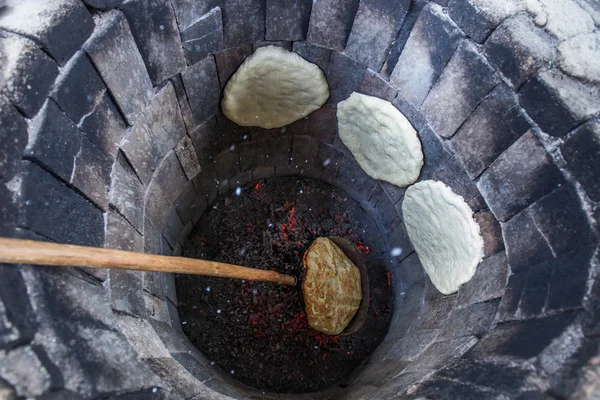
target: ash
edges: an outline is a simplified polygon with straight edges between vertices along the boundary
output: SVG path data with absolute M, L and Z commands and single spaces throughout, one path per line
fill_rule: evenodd
M 294 177 L 285 177 L 246 185 L 242 190 L 220 197 L 199 222 L 184 248 L 184 256 L 217 261 L 301 276 L 302 256 L 314 239 L 321 236 L 342 236 L 353 242 L 361 252 L 368 268 L 371 296 L 368 315 L 363 328 L 351 335 L 329 336 L 311 329 L 304 312 L 301 286 L 291 287 L 267 283 L 186 275 L 176 275 L 177 291 L 182 328 L 191 341 L 212 361 L 213 368 L 219 368 L 247 385 L 276 392 L 301 393 L 320 390 L 343 381 L 379 344 L 387 331 L 392 311 L 392 294 L 387 272 L 383 266 L 384 243 L 374 222 L 359 205 L 343 192 L 323 183 Z

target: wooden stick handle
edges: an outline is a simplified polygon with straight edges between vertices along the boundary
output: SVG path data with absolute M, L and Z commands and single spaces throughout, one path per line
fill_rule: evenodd
M 90 247 L 8 238 L 0 238 L 0 262 L 11 263 L 20 263 L 51 266 L 81 266 L 99 268 L 110 268 L 149 271 L 188 274 L 272 282 L 285 285 L 295 285 L 296 280 L 295 276 L 278 273 L 270 270 L 262 270 L 217 262 L 195 259 L 147 254 L 118 250 Z

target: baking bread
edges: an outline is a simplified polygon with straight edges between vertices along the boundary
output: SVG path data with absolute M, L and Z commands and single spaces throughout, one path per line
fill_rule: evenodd
M 304 255 L 303 260 L 303 281 L 302 288 L 306 312 L 310 326 L 314 329 L 329 335 L 338 335 L 346 328 L 358 310 L 362 299 L 360 270 L 333 241 L 325 237 L 321 237 L 314 241 Z

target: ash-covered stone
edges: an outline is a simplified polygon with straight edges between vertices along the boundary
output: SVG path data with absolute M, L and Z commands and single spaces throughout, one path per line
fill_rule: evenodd
M 338 51 L 343 51 L 346 45 L 359 4 L 359 0 L 323 0 L 315 2 L 311 11 L 309 26 L 308 30 L 307 41 L 315 45 Z
M 305 39 L 308 30 L 309 20 L 313 3 L 311 0 L 266 0 L 266 17 L 265 24 L 266 28 L 265 35 L 266 40 L 281 40 L 296 41 Z

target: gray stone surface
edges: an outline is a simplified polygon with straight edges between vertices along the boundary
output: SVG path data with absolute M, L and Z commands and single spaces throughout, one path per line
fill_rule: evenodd
M 317 154 L 315 161 L 315 168 L 321 166 L 323 169 L 322 179 L 327 182 L 329 182 L 334 179 L 337 175 L 341 162 L 343 155 L 342 153 L 338 151 L 333 147 L 319 141 L 318 147 Z
M 475 41 L 479 43 L 483 43 L 493 30 L 506 18 L 515 11 L 515 7 L 506 7 L 498 6 L 494 7 L 494 4 L 485 3 L 472 0 L 450 0 L 448 3 L 450 16 L 465 33 Z
M 324 72 L 328 71 L 329 63 L 331 55 L 331 50 L 326 48 L 313 45 L 305 41 L 300 42 L 293 42 L 293 51 L 295 52 L 308 61 L 318 66 Z
M 222 183 L 236 175 L 240 173 L 239 160 L 239 156 L 237 148 L 233 150 L 226 150 L 222 152 L 215 156 L 216 165 L 215 163 L 217 175 L 218 180 Z
M 308 118 L 308 127 L 307 125 L 308 134 L 323 142 L 329 143 L 333 143 L 334 139 L 338 133 L 338 129 L 336 112 L 336 108 L 327 105 L 324 106 L 310 114 Z
M 133 125 L 153 96 L 152 84 L 142 57 L 132 35 L 124 15 L 117 11 L 110 11 L 96 19 L 96 28 L 91 38 L 86 43 L 84 49 L 91 59 L 121 111 L 129 124 Z
M 266 28 L 265 35 L 265 40 L 287 40 L 291 41 L 304 40 L 306 37 L 312 5 L 312 0 L 266 0 L 266 17 L 265 24 Z
M 469 177 L 466 173 L 463 166 L 461 164 L 455 157 L 452 157 L 436 170 L 432 175 L 432 179 L 444 182 L 444 184 L 448 186 L 457 194 L 463 197 L 464 200 L 468 202 L 479 193 L 477 187 L 476 182 Z
M 552 249 L 554 255 L 558 255 L 592 243 L 596 240 L 589 225 L 589 221 L 580 199 L 574 187 L 565 183 L 549 194 L 532 205 L 529 210 L 533 220 L 537 228 L 544 237 Z
M 199 164 L 197 155 L 190 137 L 186 135 L 177 145 L 174 150 L 186 176 L 188 180 L 192 179 L 202 170 Z
M 430 345 L 434 343 L 440 332 L 439 330 L 416 330 L 411 329 L 407 334 L 394 345 L 385 358 L 387 360 L 394 360 L 413 361 L 419 357 Z
M 528 209 L 518 214 L 506 223 L 502 224 L 502 228 L 506 249 L 507 257 L 512 270 L 514 272 L 523 270 L 542 261 L 553 257 L 552 251 L 547 241 L 537 227 Z
M 174 151 L 170 151 L 161 162 L 161 163 L 153 175 L 153 182 L 156 182 L 170 204 L 173 205 L 182 189 L 188 181 Z
M 496 320 L 501 322 L 513 320 L 515 319 L 515 315 L 518 308 L 526 278 L 527 278 L 527 271 L 523 272 L 520 272 L 510 275 L 504 294 L 501 299 Z
M 547 194 L 564 182 L 564 178 L 552 161 L 544 148 L 531 129 L 518 140 L 495 161 L 481 177 L 478 183 L 478 188 L 492 211 L 499 221 L 506 221 L 536 200 Z
M 395 67 L 401 53 L 410 35 L 414 25 L 419 17 L 422 10 L 429 2 L 428 0 L 416 0 L 411 2 L 410 6 L 402 24 L 388 54 L 380 73 L 382 77 L 389 80 L 391 74 Z
M 489 257 L 503 250 L 504 246 L 502 235 L 501 227 L 492 212 L 486 211 L 480 211 L 474 214 L 474 218 L 480 229 L 480 232 L 484 242 L 484 258 Z
M 463 285 L 459 290 L 457 304 L 460 308 L 465 305 L 483 302 L 502 297 L 504 293 L 507 282 L 509 271 L 507 259 L 505 253 L 501 252 L 482 261 L 477 267 L 475 274 L 471 280 Z
M 200 124 L 189 135 L 194 146 L 199 163 L 202 167 L 210 163 L 210 164 L 214 163 L 214 156 L 224 149 L 228 147 L 228 141 L 224 143 L 223 136 L 220 134 L 216 118 L 212 116 Z
M 393 270 L 393 276 L 399 283 L 404 285 L 408 288 L 425 280 L 425 272 L 416 252 L 408 254 Z M 405 311 L 401 310 L 398 312 L 402 313 Z
M 252 44 L 253 50 L 253 52 L 262 47 L 272 46 L 279 47 L 288 51 L 292 51 L 292 42 L 288 41 L 259 41 Z
M 214 57 L 210 56 L 203 60 L 189 67 L 181 73 L 184 85 L 195 121 L 199 123 L 206 120 L 210 116 L 217 112 L 221 93 L 220 90 L 217 75 L 217 70 Z
M 112 160 L 106 155 L 102 153 L 84 136 L 81 141 L 81 147 L 74 161 L 74 170 L 71 176 L 70 183 L 79 190 L 91 201 L 98 207 L 105 211 L 108 209 L 108 194 L 110 187 L 110 180 Z
M 355 15 L 359 5 L 359 0 L 321 0 L 314 4 L 311 12 L 307 38 L 307 41 L 313 44 L 333 50 L 341 51 L 345 48 L 347 40 L 351 30 Z
M 159 91 L 153 99 L 149 107 L 144 111 L 143 118 L 133 127 L 131 132 L 122 145 L 122 149 L 144 184 L 148 184 L 154 171 L 158 166 L 164 156 L 175 147 L 186 134 L 185 124 L 181 115 L 173 86 L 169 83 Z
M 119 152 L 113 165 L 112 178 L 112 188 L 110 192 L 110 204 L 132 224 L 139 232 L 143 233 L 143 217 L 144 195 L 144 187 L 127 161 L 123 153 Z
M 559 45 L 558 50 L 559 54 L 558 63 L 562 71 L 571 76 L 593 83 L 600 83 L 600 68 L 598 67 L 600 56 L 600 51 L 598 48 L 597 43 L 600 38 L 598 32 L 577 35 L 563 42 Z
M 493 69 L 479 53 L 474 45 L 467 41 L 463 42 L 450 60 L 439 79 L 423 103 L 420 109 L 434 131 L 445 139 L 451 137 L 467 118 L 479 103 L 500 80 Z
M 549 283 L 552 272 L 552 265 L 547 263 L 540 264 L 531 266 L 528 268 L 518 308 L 516 315 L 523 320 L 541 315 L 544 309 L 548 295 Z
M 431 130 L 427 125 L 427 122 L 425 118 L 416 107 L 415 107 L 407 100 L 404 97 L 401 93 L 398 93 L 396 97 L 393 101 L 393 105 L 405 116 L 417 131 L 419 133 L 426 129 Z
M 400 28 L 411 4 L 410 0 L 391 1 L 383 0 L 360 1 L 344 53 L 362 64 L 374 70 L 379 71 Z
M 223 21 L 221 7 L 215 7 L 201 17 L 188 27 L 181 30 L 181 37 L 188 65 L 193 64 L 203 59 L 207 56 L 215 53 L 219 51 L 223 48 Z
M 252 170 L 258 167 L 264 166 L 265 164 L 266 153 L 265 142 L 252 141 L 252 142 L 243 143 L 239 145 L 240 169 L 242 172 Z
M 102 10 L 107 10 L 118 7 L 124 0 L 83 0 L 84 3 L 91 7 Z
M 144 204 L 144 226 L 146 226 L 148 221 L 160 232 L 165 228 L 165 225 L 168 218 L 170 204 L 167 199 L 156 180 L 152 180 L 145 193 Z M 145 229 L 144 232 L 146 234 Z
M 2 62 L 1 70 L 4 78 L 0 88 L 1 93 L 28 118 L 32 118 L 44 103 L 46 97 L 52 86 L 54 80 L 58 74 L 57 66 L 52 59 L 30 41 L 14 36 L 0 36 L 0 58 Z
M 109 286 L 111 307 L 115 310 L 142 317 L 146 315 L 142 286 L 142 275 L 140 272 L 112 269 L 109 274 Z
M 550 37 L 542 30 L 536 27 L 527 14 L 522 13 L 510 18 L 502 23 L 485 43 L 484 51 L 488 60 L 508 81 L 514 88 L 518 88 L 539 69 L 550 65 L 555 57 L 554 45 Z
M 593 261 L 593 255 L 594 251 L 593 247 L 586 247 L 567 253 L 561 255 L 556 258 L 549 261 L 552 265 L 553 269 L 549 284 L 549 290 L 547 304 L 547 310 L 561 310 L 581 307 L 587 291 L 587 280 L 591 265 Z
M 184 228 L 184 225 L 181 220 L 177 212 L 175 207 L 171 206 L 169 210 L 168 216 L 162 233 L 165 238 L 168 242 L 173 249 L 178 245 L 181 234 Z
M 521 104 L 533 120 L 546 132 L 555 137 L 562 137 L 585 120 L 589 119 L 600 111 L 600 89 L 593 86 L 587 86 L 582 83 L 555 70 L 542 71 L 525 83 L 519 91 L 519 96 Z
M 473 179 L 478 176 L 511 145 L 531 127 L 519 106 L 514 95 L 507 86 L 501 84 L 496 87 L 482 102 L 460 128 L 450 141 L 450 146 L 465 167 L 466 172 Z
M 391 102 L 395 99 L 397 94 L 397 90 L 393 87 L 386 81 L 377 73 L 371 69 L 367 68 L 360 86 L 357 91 L 360 93 L 377 97 Z
M 179 107 L 186 127 L 188 133 L 192 131 L 196 127 L 197 123 L 194 119 L 185 90 L 181 76 L 179 73 L 170 79 L 176 94 L 179 103 Z
M 400 55 L 390 78 L 390 83 L 399 90 L 406 99 L 415 107 L 419 108 L 427 96 L 431 88 L 435 83 L 463 37 L 462 33 L 439 5 L 431 3 L 422 10 Z
M 328 82 L 330 93 L 330 97 L 327 103 L 335 107 L 339 102 L 348 98 L 353 92 L 358 90 L 363 80 L 365 72 L 365 68 L 342 53 L 334 52 L 333 51 L 326 76 Z
M 472 304 L 460 309 L 454 309 L 449 318 L 453 322 L 446 324 L 438 339 L 443 340 L 472 336 L 480 337 L 487 333 L 491 326 L 497 311 L 500 299 L 496 299 L 485 302 Z
M 37 328 L 37 323 L 34 312 L 29 300 L 24 282 L 19 269 L 16 265 L 10 264 L 0 264 L 0 272 L 3 278 L 0 282 L 0 348 L 2 349 L 15 347 L 17 345 L 28 342 L 33 336 Z
M 30 397 L 42 395 L 51 388 L 53 383 L 51 374 L 37 353 L 31 346 L 21 347 L 9 351 L 5 354 L 0 354 L 0 375 L 9 383 L 13 385 L 18 395 Z
M 252 46 L 249 44 L 243 44 L 238 46 L 226 49 L 216 54 L 215 57 L 218 73 L 218 79 L 220 84 L 220 88 L 223 89 L 226 85 L 228 81 L 245 59 L 252 54 Z
M 77 51 L 90 35 L 94 29 L 94 21 L 84 5 L 79 0 L 61 0 L 49 2 L 31 2 L 18 7 L 13 3 L 7 6 L 0 17 L 0 28 L 31 38 L 42 45 L 42 47 L 58 64 L 62 65 Z
M 470 336 L 460 338 L 441 341 L 439 341 L 430 346 L 416 361 L 408 366 L 402 373 L 405 373 L 436 369 L 457 359 L 462 356 L 477 343 L 477 338 Z
M 172 2 L 180 31 L 184 31 L 209 12 L 215 5 L 215 3 L 219 3 L 221 1 L 211 1 L 213 2 L 190 0 L 172 0 Z
M 341 161 L 339 168 L 338 174 L 335 181 L 357 201 L 360 202 L 369 199 L 375 190 L 377 185 L 377 182 L 363 171 L 358 163 L 351 157 L 344 156 Z
M 28 161 L 23 161 L 22 165 L 23 171 L 23 179 L 21 200 L 22 204 L 22 212 L 19 217 L 19 225 L 24 228 L 30 229 L 50 239 L 61 243 L 76 244 L 101 247 L 104 240 L 104 222 L 102 212 L 83 197 L 75 192 L 33 163 Z
M 20 162 L 28 140 L 27 124 L 25 120 L 13 106 L 4 98 L 0 96 L 0 181 L 9 182 L 18 173 L 20 166 Z
M 110 209 L 107 214 L 106 230 L 104 247 L 109 248 L 130 251 L 143 252 L 143 239 L 141 234 L 126 220 L 119 214 Z
M 222 12 L 220 7 L 215 7 L 207 12 L 187 27 L 181 26 L 180 33 L 182 42 L 184 42 L 199 39 L 217 30 L 222 30 Z
M 131 31 L 146 65 L 150 77 L 155 86 L 179 72 L 185 67 L 185 62 L 174 11 L 170 1 L 166 0 L 127 0 L 119 6 L 128 19 Z
M 600 175 L 600 166 L 597 160 L 597 155 L 600 154 L 600 123 L 597 122 L 586 126 L 579 129 L 565 141 L 561 148 L 561 153 L 567 163 L 567 168 L 582 185 L 587 195 L 594 201 L 600 201 L 600 181 L 597 179 Z
M 218 182 L 216 171 L 214 164 L 206 166 L 203 170 L 193 181 L 195 187 L 199 197 L 206 199 L 208 205 L 211 205 L 216 198 L 217 194 Z
M 411 328 L 412 330 L 435 329 L 441 329 L 445 327 L 445 323 L 456 303 L 458 295 L 451 295 L 449 296 L 444 296 L 434 300 L 426 301 L 423 308 L 420 313 L 419 316 Z

